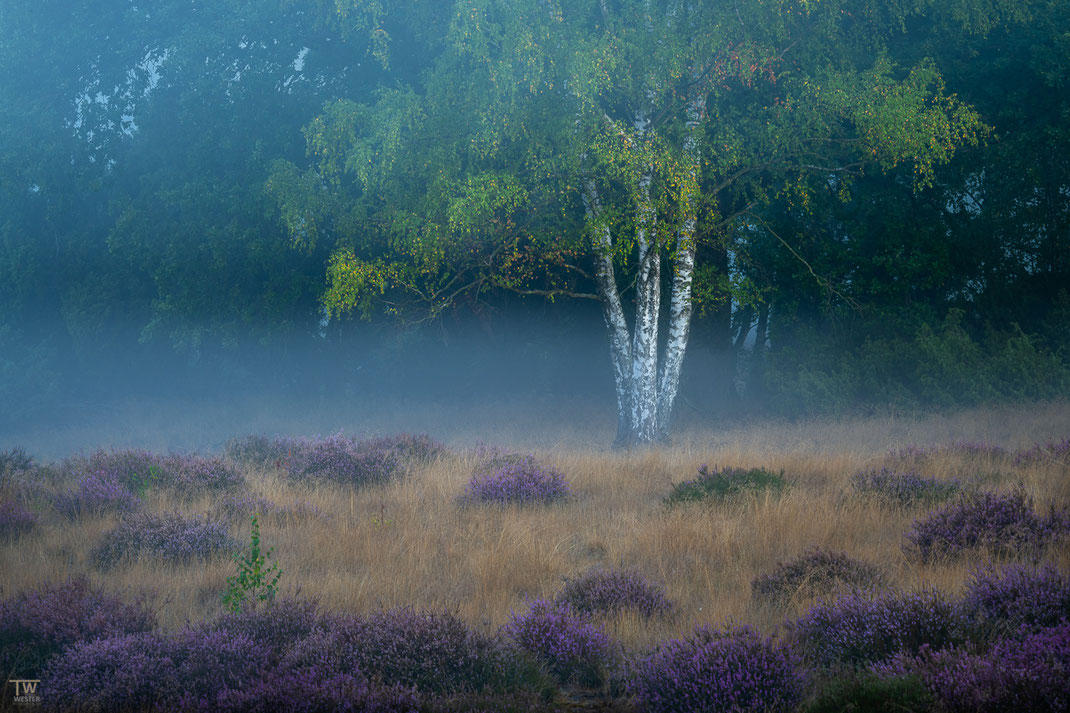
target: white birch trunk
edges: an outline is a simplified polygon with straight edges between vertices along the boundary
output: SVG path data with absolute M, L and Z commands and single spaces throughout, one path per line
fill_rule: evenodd
M 668 336 L 658 388 L 658 423 L 660 430 L 659 437 L 663 440 L 668 440 L 670 423 L 688 340 L 692 311 L 692 283 L 694 270 L 700 159 L 698 136 L 705 110 L 705 94 L 701 91 L 689 104 L 687 112 L 687 128 L 684 147 L 684 155 L 688 163 L 686 180 L 684 186 L 684 216 L 677 240 L 670 308 Z
M 630 371 L 631 357 L 630 336 L 616 282 L 612 254 L 612 236 L 608 225 L 597 223 L 601 213 L 601 205 L 595 182 L 589 179 L 585 179 L 583 200 L 591 234 L 595 258 L 595 275 L 598 291 L 602 299 L 603 313 L 609 335 L 611 356 L 617 401 L 618 424 L 615 445 L 623 445 L 627 440 L 631 431 L 630 415 L 631 403 Z
M 657 381 L 659 316 L 660 310 L 660 247 L 657 242 L 656 229 L 656 210 L 651 197 L 652 167 L 648 167 L 639 177 L 637 188 L 637 207 L 636 224 L 639 259 L 636 281 L 636 314 L 633 338 L 631 382 L 632 392 L 631 415 L 631 432 L 626 445 L 652 443 L 662 435 L 658 423 L 658 385 Z M 643 111 L 636 117 L 635 126 L 640 137 L 644 135 L 650 116 Z

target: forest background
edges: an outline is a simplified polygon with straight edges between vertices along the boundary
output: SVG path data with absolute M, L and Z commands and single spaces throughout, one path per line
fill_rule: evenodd
M 418 94 L 445 49 L 427 40 L 434 29 L 449 26 L 459 8 L 493 7 L 494 3 L 376 3 L 216 2 L 75 3 L 9 0 L 0 14 L 0 429 L 48 422 L 129 397 L 269 393 L 334 400 L 379 394 L 476 403 L 481 397 L 559 394 L 613 402 L 613 380 L 601 311 L 596 302 L 519 294 L 560 288 L 535 282 L 484 284 L 423 313 L 374 299 L 352 314 L 324 311 L 332 253 L 360 238 L 363 222 L 326 225 L 315 242 L 294 234 L 293 197 L 329 216 L 331 206 L 316 206 L 314 129 L 340 97 L 369 107 L 402 86 Z M 1070 4 L 1036 0 L 1023 3 L 956 3 L 955 29 L 920 2 L 884 44 L 893 76 L 925 59 L 940 78 L 944 93 L 974 110 L 983 127 L 919 183 L 914 163 L 859 168 L 845 180 L 824 179 L 824 190 L 764 192 L 742 218 L 700 242 L 695 317 L 676 410 L 703 419 L 928 409 L 1062 397 L 1070 388 Z

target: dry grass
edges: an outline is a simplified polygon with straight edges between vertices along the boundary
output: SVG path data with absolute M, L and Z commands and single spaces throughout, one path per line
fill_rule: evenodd
M 596 565 L 626 566 L 663 582 L 680 609 L 675 619 L 647 622 L 625 615 L 608 623 L 627 644 L 640 648 L 701 623 L 735 619 L 771 632 L 808 602 L 795 602 L 790 610 L 769 611 L 751 603 L 750 581 L 812 545 L 837 549 L 881 565 L 896 586 L 960 589 L 972 563 L 965 561 L 920 565 L 906 560 L 899 546 L 917 511 L 887 507 L 849 494 L 848 479 L 857 470 L 879 466 L 891 446 L 981 438 L 1013 448 L 1070 431 L 1070 405 L 1051 404 L 912 421 L 881 419 L 789 425 L 763 424 L 721 432 L 689 430 L 678 446 L 633 455 L 563 446 L 538 452 L 567 475 L 577 495 L 567 503 L 543 507 L 461 507 L 455 502 L 476 463 L 466 452 L 442 458 L 387 485 L 357 490 L 325 485 L 311 489 L 290 484 L 272 470 L 248 473 L 252 491 L 281 504 L 309 500 L 329 516 L 268 516 L 261 532 L 283 570 L 282 592 L 316 598 L 327 608 L 360 612 L 403 605 L 452 610 L 474 625 L 493 630 L 530 596 L 553 596 L 565 579 Z M 163 566 L 150 561 L 121 565 L 104 576 L 89 564 L 89 551 L 115 519 L 102 517 L 69 521 L 50 518 L 37 532 L 0 546 L 3 595 L 82 571 L 111 590 L 156 589 L 162 597 L 161 620 L 168 628 L 215 614 L 232 563 L 226 560 L 186 566 Z M 702 463 L 781 470 L 792 485 L 783 495 L 761 495 L 719 505 L 691 505 L 668 509 L 660 502 L 674 482 L 690 478 Z M 1015 468 L 1010 462 L 943 456 L 924 462 L 925 471 L 938 477 L 959 476 L 1001 489 L 1021 480 L 1040 505 L 1070 502 L 1068 471 L 1054 466 Z M 151 493 L 147 505 L 156 510 L 212 511 L 214 503 L 206 496 L 187 501 L 169 493 Z M 1063 567 L 1070 565 L 1070 547 L 1063 544 L 1048 555 Z M 234 534 L 248 537 L 248 525 Z

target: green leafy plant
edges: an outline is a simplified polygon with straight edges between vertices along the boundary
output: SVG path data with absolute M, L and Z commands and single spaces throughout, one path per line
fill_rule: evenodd
M 228 587 L 222 598 L 225 610 L 235 613 L 240 612 L 248 602 L 254 603 L 272 601 L 277 593 L 277 583 L 282 573 L 276 563 L 268 564 L 274 549 L 270 548 L 265 552 L 261 550 L 260 533 L 258 518 L 254 513 L 251 517 L 251 527 L 250 546 L 247 553 L 237 553 L 234 558 L 238 566 L 237 575 L 227 578 Z
M 159 482 L 160 478 L 160 473 L 159 466 L 153 464 L 148 466 L 148 473 L 144 475 L 137 473 L 132 474 L 130 478 L 130 484 L 133 491 L 139 498 L 143 498 L 153 486 Z

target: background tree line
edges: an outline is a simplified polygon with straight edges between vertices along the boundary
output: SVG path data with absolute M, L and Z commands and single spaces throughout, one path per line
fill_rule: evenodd
M 399 386 L 413 381 L 389 377 L 400 353 L 465 371 L 442 346 L 477 337 L 501 346 L 528 370 L 553 359 L 544 352 L 594 331 L 603 342 L 600 310 L 590 301 L 564 298 L 595 289 L 592 265 L 568 273 L 583 204 L 560 200 L 552 183 L 513 183 L 454 164 L 458 139 L 486 142 L 482 156 L 530 161 L 532 175 L 558 173 L 560 152 L 539 150 L 561 118 L 552 104 L 509 115 L 510 95 L 496 96 L 501 113 L 481 117 L 444 115 L 431 133 L 419 112 L 451 70 L 467 78 L 494 46 L 472 48 L 465 66 L 448 66 L 450 32 L 491 32 L 461 25 L 463 17 L 490 17 L 496 3 L 245 2 L 109 4 L 11 1 L 0 7 L 0 393 L 1 419 L 27 418 L 79 398 L 97 400 L 123 388 L 152 391 L 164 375 L 181 375 L 185 388 L 213 390 L 221 383 L 300 390 Z M 831 40 L 799 62 L 828 62 L 828 53 L 856 54 L 853 67 L 887 61 L 889 81 L 906 82 L 908 67 L 931 66 L 934 90 L 977 113 L 976 142 L 960 141 L 949 160 L 931 162 L 920 182 L 915 161 L 853 166 L 845 152 L 836 172 L 797 172 L 795 181 L 744 185 L 733 198 L 749 209 L 729 224 L 699 210 L 694 324 L 680 389 L 690 408 L 712 415 L 745 409 L 795 415 L 859 408 L 948 406 L 1065 395 L 1070 381 L 1070 7 L 1054 0 L 1008 4 L 976 1 L 945 9 L 941 3 L 903 3 L 890 23 L 878 3 L 836 2 L 841 37 L 858 37 L 866 21 L 885 23 L 880 57 Z M 613 383 L 605 350 L 577 360 L 570 388 L 611 399 Z M 495 270 L 449 283 L 472 249 L 486 247 Z M 338 266 L 361 267 L 359 296 L 334 294 Z M 435 194 L 427 164 L 454 171 L 453 193 Z M 465 240 L 426 233 L 429 214 Z M 420 150 L 388 151 L 416 134 L 426 143 Z M 508 230 L 515 236 L 512 256 L 494 250 Z M 529 144 L 503 130 L 501 119 L 515 120 Z M 425 240 L 442 249 L 397 257 Z M 324 305 L 356 308 L 325 320 Z M 623 299 L 634 276 L 622 262 Z M 353 163 L 359 146 L 382 152 Z M 746 102 L 721 108 L 754 116 Z M 493 154 L 508 139 L 519 154 Z M 547 372 L 536 385 L 552 388 L 556 372 Z M 352 246 L 357 263 L 338 262 Z M 506 86 L 531 77 L 499 77 Z M 465 106 L 491 106 L 473 95 Z M 721 203 L 717 217 L 737 212 Z M 631 3 L 608 3 L 622 13 Z

